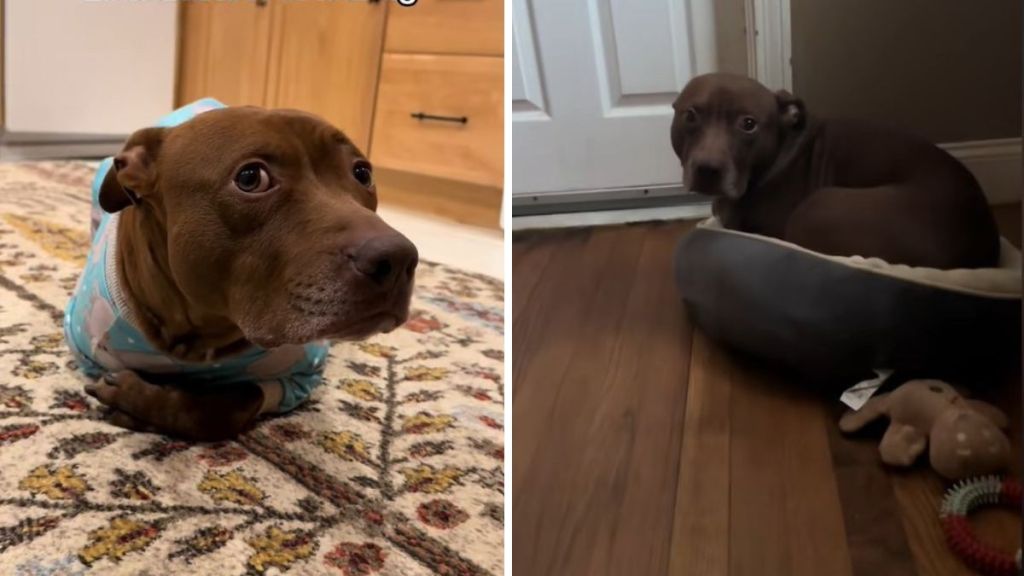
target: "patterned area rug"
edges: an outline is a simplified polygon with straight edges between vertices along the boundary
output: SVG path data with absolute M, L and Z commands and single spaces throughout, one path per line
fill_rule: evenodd
M 93 163 L 0 164 L 0 574 L 30 575 L 113 574 L 335 574 L 341 576 L 380 574 L 501 574 L 503 557 L 503 287 L 499 281 L 424 262 L 419 269 L 413 316 L 405 328 L 361 344 L 336 345 L 332 350 L 325 382 L 301 410 L 266 421 L 235 443 L 194 444 L 118 429 L 105 423 L 96 403 L 81 392 L 86 379 L 76 373 L 61 333 L 62 311 L 86 256 L 89 221 L 88 191 Z

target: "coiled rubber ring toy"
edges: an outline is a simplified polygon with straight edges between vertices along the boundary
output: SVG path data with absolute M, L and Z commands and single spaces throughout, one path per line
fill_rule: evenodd
M 1021 572 L 1021 550 L 1014 556 L 978 540 L 968 518 L 969 514 L 980 507 L 991 505 L 1003 505 L 1020 511 L 1022 500 L 1020 483 L 1013 479 L 1004 479 L 997 476 L 986 476 L 958 482 L 946 492 L 940 511 L 940 519 L 949 547 L 967 565 L 978 572 L 987 576 L 1018 576 Z

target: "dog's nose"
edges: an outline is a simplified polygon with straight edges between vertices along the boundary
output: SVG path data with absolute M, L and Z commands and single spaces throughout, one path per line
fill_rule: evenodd
M 722 172 L 721 167 L 715 164 L 709 163 L 700 163 L 695 166 L 695 180 L 704 183 L 715 183 L 720 179 Z
M 389 234 L 373 237 L 367 240 L 349 255 L 353 268 L 359 273 L 367 277 L 382 287 L 391 288 L 399 278 L 408 278 L 412 276 L 418 263 L 418 250 L 407 238 L 399 234 Z

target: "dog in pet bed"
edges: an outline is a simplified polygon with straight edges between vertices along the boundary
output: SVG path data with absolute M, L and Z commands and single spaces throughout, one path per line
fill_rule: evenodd
M 785 240 L 817 252 L 838 256 L 877 257 L 894 264 L 943 269 L 995 267 L 999 259 L 1000 243 L 995 222 L 979 184 L 965 167 L 945 151 L 921 138 L 864 122 L 815 118 L 808 114 L 802 101 L 784 91 L 773 92 L 750 78 L 725 74 L 708 74 L 692 78 L 675 101 L 671 135 L 672 145 L 681 162 L 685 189 L 713 196 L 713 212 L 725 227 Z
M 93 244 L 83 273 L 65 314 L 64 335 L 80 367 L 94 380 L 85 390 L 110 409 L 110 421 L 126 428 L 160 432 L 195 440 L 229 439 L 251 425 L 260 414 L 286 412 L 303 403 L 321 379 L 330 339 L 355 340 L 398 327 L 407 319 L 418 256 L 414 245 L 375 214 L 377 200 L 371 165 L 343 133 L 315 116 L 295 111 L 273 111 L 250 107 L 229 108 L 207 99 L 176 111 L 157 126 L 135 132 L 118 155 L 102 163 L 93 186 Z

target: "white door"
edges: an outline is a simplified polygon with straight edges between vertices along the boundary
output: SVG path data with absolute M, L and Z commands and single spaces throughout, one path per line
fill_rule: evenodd
M 512 165 L 506 168 L 512 196 L 534 196 L 547 193 L 680 186 L 682 169 L 671 148 L 669 138 L 673 99 L 692 76 L 709 70 L 714 57 L 712 0 L 513 0 L 513 27 L 512 76 L 508 83 L 511 100 L 511 125 Z
M 4 120 L 6 132 L 96 135 L 124 135 L 152 123 L 173 109 L 178 3 L 164 1 L 5 0 L 3 27 Z

